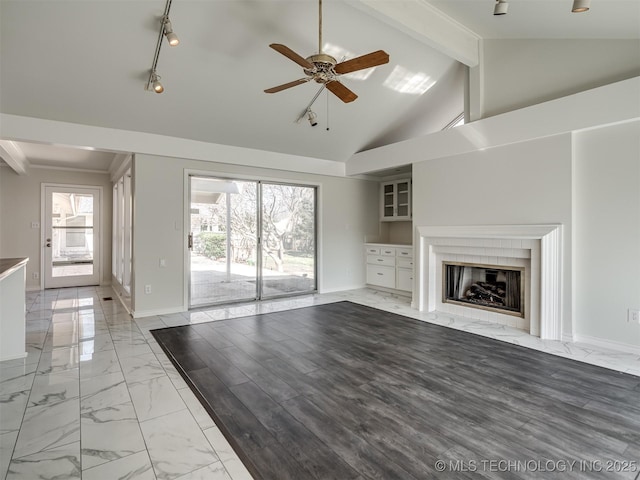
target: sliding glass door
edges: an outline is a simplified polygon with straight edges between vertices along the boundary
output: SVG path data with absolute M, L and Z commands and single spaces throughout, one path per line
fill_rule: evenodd
M 261 213 L 262 298 L 307 292 L 316 290 L 316 188 L 296 185 L 262 183 L 261 187 Z
M 257 196 L 257 182 L 233 181 L 224 179 L 204 177 L 190 177 L 190 224 L 191 228 L 189 240 L 190 252 L 190 305 L 194 307 L 211 304 L 249 300 L 255 300 L 257 296 L 257 229 L 258 225 Z
M 195 307 L 311 292 L 316 291 L 316 228 L 315 187 L 311 187 L 199 176 L 190 176 L 190 231 L 189 235 L 190 267 L 190 306 Z

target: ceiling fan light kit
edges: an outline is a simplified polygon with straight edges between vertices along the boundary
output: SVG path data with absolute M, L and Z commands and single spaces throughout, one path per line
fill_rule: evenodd
M 317 114 L 310 109 L 308 109 L 307 112 L 308 120 L 311 126 L 314 127 L 318 125 L 317 118 Z
M 379 50 L 353 59 L 338 63 L 334 57 L 322 52 L 322 0 L 319 0 L 319 44 L 318 53 L 305 58 L 301 56 L 283 44 L 269 44 L 270 47 L 301 66 L 306 77 L 264 90 L 267 93 L 274 93 L 306 83 L 312 80 L 324 86 L 346 104 L 357 99 L 357 95 L 340 82 L 339 76 L 345 74 L 389 63 L 389 56 L 386 52 Z
M 160 76 L 157 73 L 157 66 L 162 45 L 163 37 L 165 37 L 170 46 L 177 46 L 179 43 L 179 37 L 173 32 L 173 28 L 169 16 L 172 0 L 167 0 L 165 6 L 165 10 L 160 22 L 160 28 L 153 60 L 148 79 L 145 88 L 145 90 L 154 92 L 159 94 L 164 91 L 164 87 L 159 81 Z

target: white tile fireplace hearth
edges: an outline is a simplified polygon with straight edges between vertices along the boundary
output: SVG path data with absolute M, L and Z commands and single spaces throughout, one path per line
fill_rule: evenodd
M 562 224 L 542 225 L 493 225 L 471 226 L 418 226 L 417 271 L 416 301 L 419 311 L 441 311 L 475 319 L 507 324 L 525 330 L 542 339 L 561 340 L 562 305 Z M 525 267 L 525 317 L 520 318 L 442 302 L 442 261 L 453 261 L 519 267 Z

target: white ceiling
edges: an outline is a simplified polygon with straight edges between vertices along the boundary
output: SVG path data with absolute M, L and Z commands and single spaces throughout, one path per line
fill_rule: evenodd
M 20 149 L 31 165 L 36 166 L 59 168 L 91 170 L 97 172 L 108 172 L 111 165 L 117 154 L 111 152 L 97 151 L 93 149 L 49 145 L 21 142 L 12 142 Z
M 578 14 L 571 12 L 573 0 L 515 0 L 509 2 L 508 14 L 500 16 L 492 15 L 495 0 L 429 0 L 430 4 L 467 27 L 484 39 L 634 39 L 640 38 L 640 0 L 592 0 L 590 11 Z
M 323 48 L 334 56 L 350 58 L 383 48 L 390 55 L 390 63 L 371 70 L 364 81 L 355 74 L 342 76 L 344 83 L 360 96 L 355 102 L 346 105 L 330 94 L 323 93 L 312 108 L 318 113 L 319 125 L 312 129 L 306 121 L 295 122 L 319 88 L 311 82 L 276 94 L 264 94 L 263 90 L 304 76 L 299 66 L 268 47 L 269 43 L 283 43 L 304 57 L 317 52 L 317 0 L 172 0 L 171 21 L 182 43 L 175 49 L 163 44 L 157 70 L 166 89 L 161 96 L 144 90 L 156 43 L 165 0 L 43 0 L 0 0 L 0 110 L 4 113 L 164 135 L 344 162 L 358 151 L 441 129 L 462 111 L 464 67 L 394 21 L 371 13 L 370 0 L 324 0 Z M 483 38 L 640 38 L 640 0 L 593 0 L 592 10 L 585 14 L 570 14 L 571 0 L 515 0 L 506 16 L 493 17 L 494 0 L 431 0 L 430 4 Z M 37 165 L 86 165 L 99 170 L 109 163 L 113 153 L 91 159 L 91 152 L 48 151 L 42 146 L 24 146 L 24 156 Z M 403 1 L 379 0 L 401 10 Z

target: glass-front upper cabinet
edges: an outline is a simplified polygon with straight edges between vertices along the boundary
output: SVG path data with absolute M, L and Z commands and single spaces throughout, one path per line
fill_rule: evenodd
M 411 179 L 402 179 L 393 181 L 385 182 L 381 183 L 381 221 L 400 221 L 411 220 Z

